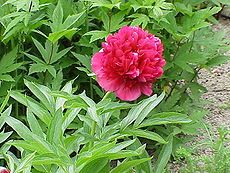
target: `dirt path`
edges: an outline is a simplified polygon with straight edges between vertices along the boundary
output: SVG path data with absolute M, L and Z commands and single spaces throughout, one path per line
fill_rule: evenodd
M 207 106 L 207 107 L 210 111 L 210 112 L 205 118 L 206 122 L 210 123 L 213 127 L 224 126 L 226 126 L 230 128 L 230 109 L 225 108 L 221 107 L 226 105 L 230 106 L 230 59 L 228 62 L 219 66 L 214 67 L 209 71 L 202 69 L 199 75 L 200 79 L 199 78 L 199 83 L 206 87 L 208 91 L 208 92 L 204 93 L 202 97 L 205 101 L 206 100 L 213 102 L 213 104 Z M 214 25 L 213 27 L 214 31 L 222 30 L 226 30 L 227 32 L 226 37 L 230 39 L 230 20 L 226 19 L 220 19 L 218 25 Z M 229 56 L 230 56 L 230 51 L 229 51 L 225 54 Z

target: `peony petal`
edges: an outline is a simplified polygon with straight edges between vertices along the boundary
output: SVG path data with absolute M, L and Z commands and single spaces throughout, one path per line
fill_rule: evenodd
M 115 91 L 117 98 L 118 96 L 121 100 L 128 101 L 132 101 L 137 99 L 141 94 L 141 92 L 140 87 L 132 86 L 134 87 L 125 87 L 118 89 L 120 90 Z
M 103 59 L 103 52 L 99 52 L 95 54 L 92 58 L 92 69 L 95 74 L 101 73 L 100 72 L 103 67 L 103 63 L 102 65 Z
M 119 88 L 123 86 L 123 83 L 121 79 L 117 78 L 108 78 L 110 79 L 106 78 L 108 77 L 102 76 L 97 78 L 98 80 L 99 85 L 106 91 L 115 91 L 119 89 Z
M 153 93 L 152 87 L 150 83 L 149 84 L 145 84 L 141 85 L 141 92 L 146 95 L 149 96 Z

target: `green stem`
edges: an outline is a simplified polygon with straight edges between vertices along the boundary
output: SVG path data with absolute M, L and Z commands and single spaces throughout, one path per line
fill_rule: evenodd
M 92 124 L 91 131 L 90 135 L 93 136 L 95 135 L 96 125 L 97 125 L 95 120 L 94 122 L 93 120 Z M 108 91 L 110 92 L 106 92 L 106 93 L 102 99 L 101 101 L 104 101 L 107 97 L 108 99 L 108 96 L 113 92 Z M 92 148 L 93 146 L 93 142 L 90 142 L 89 144 L 89 148 Z

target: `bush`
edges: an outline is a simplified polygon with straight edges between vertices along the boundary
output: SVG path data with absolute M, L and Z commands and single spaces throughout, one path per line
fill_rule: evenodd
M 109 0 L 81 0 L 77 1 L 67 0 L 52 0 L 10 1 L 0 0 L 1 9 L 0 16 L 0 49 L 0 95 L 1 111 L 0 127 L 5 129 L 1 134 L 1 142 L 7 141 L 1 146 L 1 155 L 2 163 L 6 163 L 12 172 L 88 172 L 92 170 L 96 172 L 119 172 L 130 171 L 133 167 L 138 172 L 153 172 L 162 172 L 172 154 L 174 155 L 177 148 L 185 143 L 188 139 L 181 139 L 179 134 L 198 134 L 197 129 L 201 127 L 202 117 L 208 112 L 203 110 L 204 101 L 200 100 L 200 96 L 206 89 L 197 83 L 197 75 L 201 68 L 209 69 L 213 66 L 219 65 L 227 61 L 229 57 L 222 54 L 229 49 L 228 40 L 224 40 L 224 31 L 213 33 L 210 27 L 212 22 L 217 22 L 213 16 L 221 10 L 221 1 L 143 0 Z M 144 96 L 130 103 L 120 101 L 112 93 L 106 94 L 104 90 L 98 85 L 96 77 L 92 72 L 91 65 L 91 57 L 101 49 L 101 44 L 107 36 L 116 32 L 125 25 L 132 26 L 138 26 L 160 38 L 164 46 L 163 56 L 167 63 L 164 69 L 164 74 L 152 86 L 155 93 L 161 96 L 154 95 L 148 98 Z M 155 152 L 154 159 L 157 160 L 153 169 L 148 152 L 150 150 Z M 109 165 L 113 159 L 114 165 Z M 17 134 L 13 133 L 12 128 Z

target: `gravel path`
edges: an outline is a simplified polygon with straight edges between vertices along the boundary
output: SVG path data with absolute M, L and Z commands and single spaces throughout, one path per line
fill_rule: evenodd
M 230 102 L 230 59 L 227 63 L 212 68 L 210 72 L 204 69 L 201 70 L 199 76 L 199 83 L 206 87 L 208 91 L 208 92 L 204 93 L 202 97 L 206 100 L 213 102 L 214 103 L 207 106 L 207 107 L 210 111 L 210 112 L 205 118 L 206 122 L 210 123 L 213 127 L 224 126 L 230 127 L 230 109 L 224 109 L 220 107 L 228 104 L 229 106 Z M 230 39 L 230 20 L 221 18 L 218 25 L 214 25 L 213 27 L 214 31 L 222 30 L 226 30 L 227 32 L 226 37 Z M 230 51 L 229 51 L 225 54 L 230 56 Z

